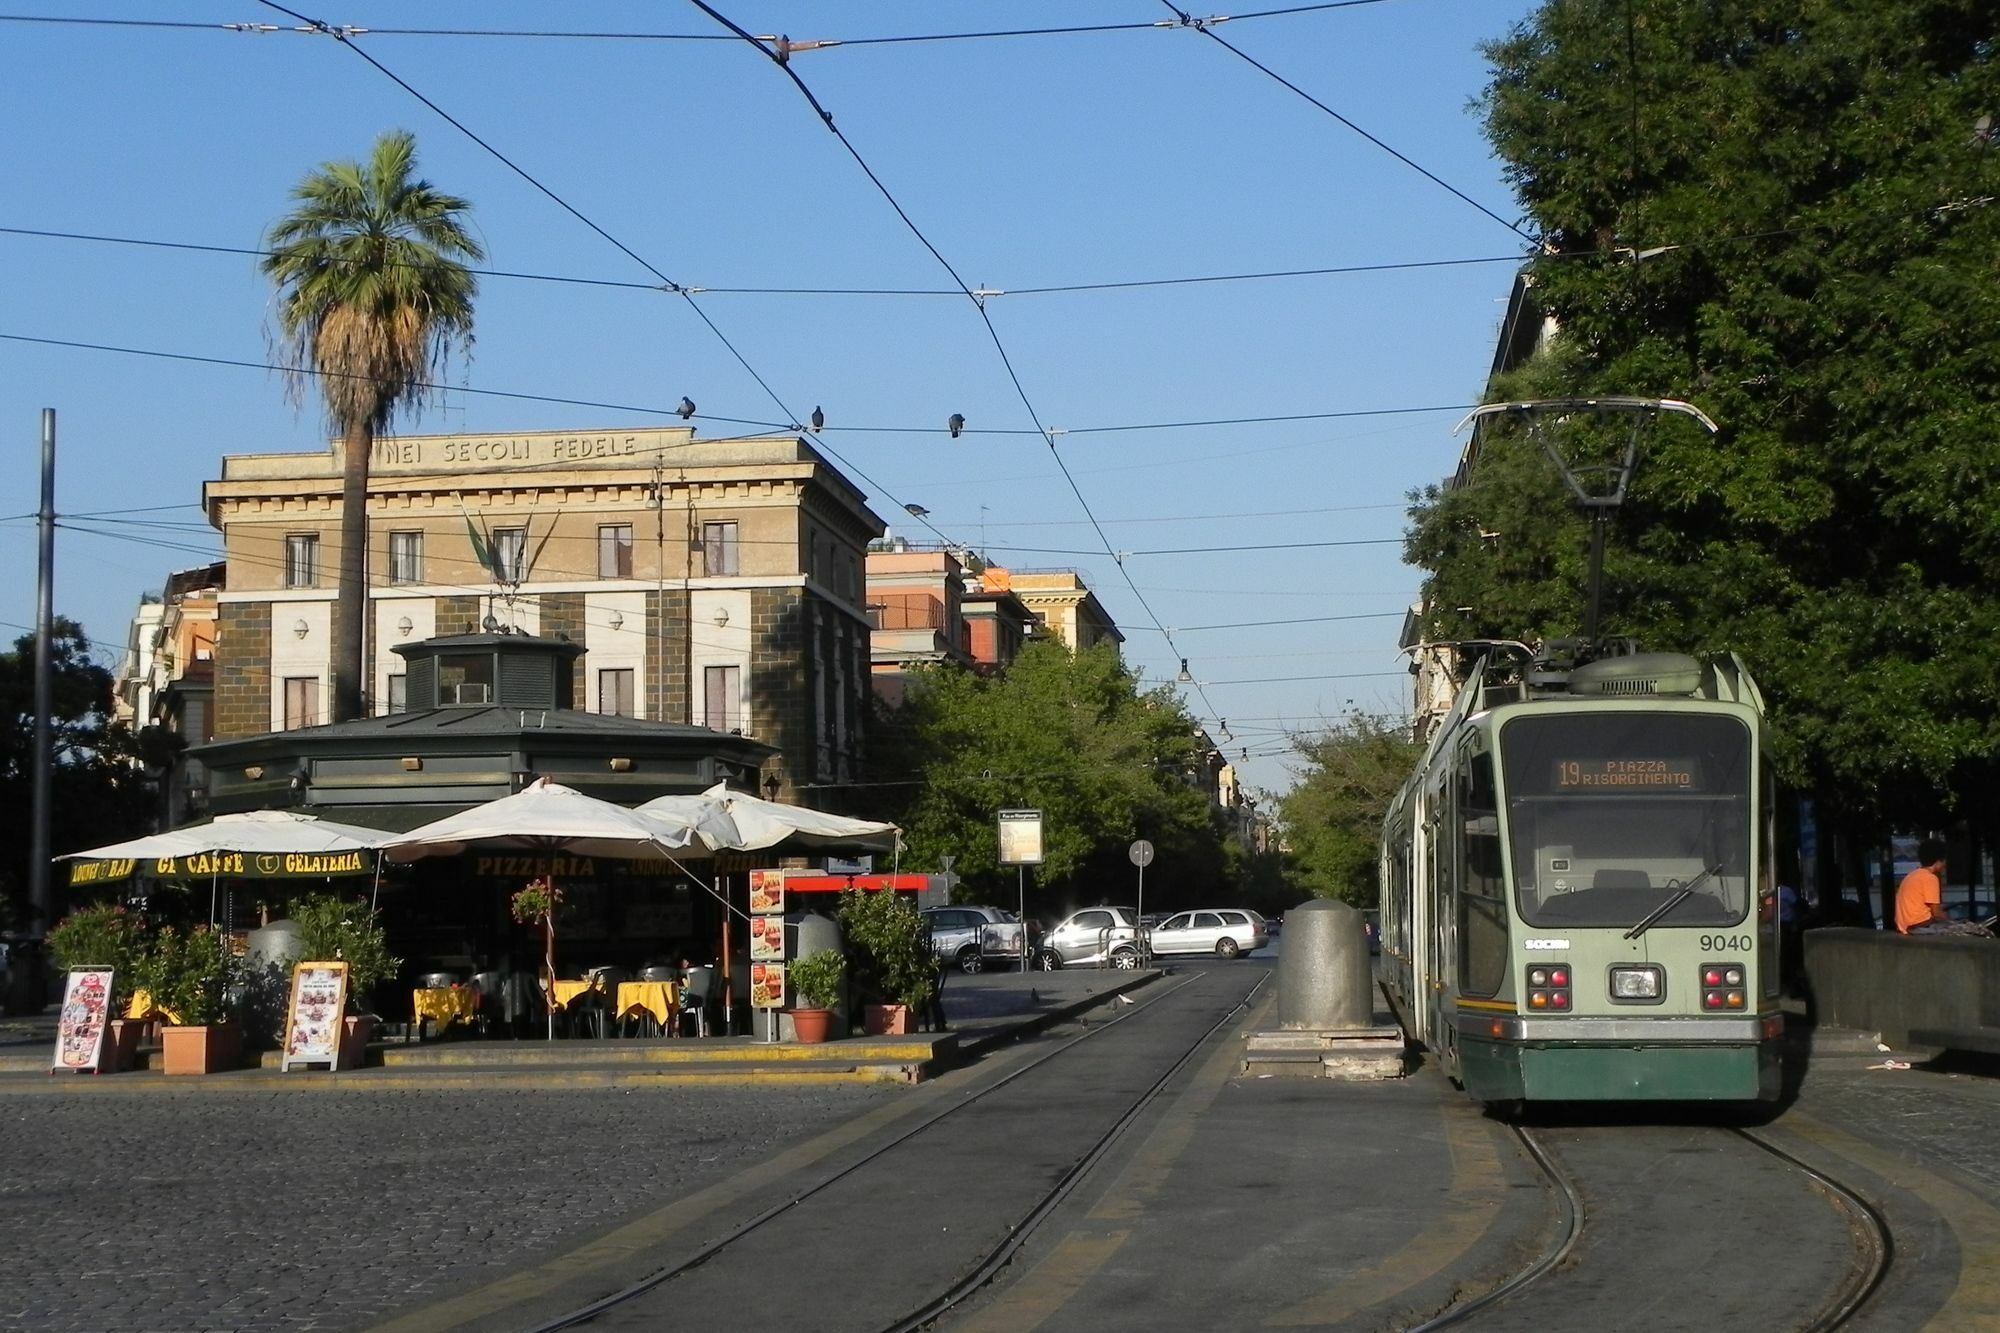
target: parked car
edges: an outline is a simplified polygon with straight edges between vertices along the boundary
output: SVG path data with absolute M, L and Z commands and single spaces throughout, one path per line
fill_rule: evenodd
M 1265 919 L 1258 913 L 1244 909 L 1207 909 L 1179 913 L 1166 919 L 1151 931 L 1151 950 L 1156 955 L 1213 954 L 1226 959 L 1232 959 L 1266 946 L 1270 941 Z
M 1003 908 L 988 906 L 950 906 L 924 909 L 922 914 L 930 928 L 932 949 L 938 957 L 950 960 L 964 972 L 976 974 L 995 962 L 1018 966 L 1024 954 L 1024 934 L 1019 917 Z
M 1119 968 L 1136 968 L 1140 965 L 1139 932 L 1134 913 L 1125 908 L 1099 906 L 1074 912 L 1042 937 L 1036 963 L 1044 970 L 1057 970 L 1065 966 L 1109 964 Z

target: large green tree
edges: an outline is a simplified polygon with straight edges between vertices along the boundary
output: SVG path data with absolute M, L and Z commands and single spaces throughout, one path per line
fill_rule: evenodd
M 1531 293 L 1559 330 L 1551 352 L 1489 390 L 1497 398 L 1613 393 L 1691 399 L 1722 423 L 1719 439 L 1671 424 L 1651 436 L 1606 558 L 1606 629 L 1670 648 L 1741 652 L 1774 703 L 1781 774 L 1851 821 L 1931 823 L 2000 785 L 2000 662 L 1990 649 L 2000 625 L 2000 261 L 2000 144 L 1989 131 L 2000 109 L 2000 27 L 1987 0 L 1552 0 L 1488 52 L 1495 73 L 1484 103 L 1488 133 L 1547 251 L 1530 265 Z M 1431 571 L 1432 633 L 1447 638 L 1575 633 L 1582 618 L 1585 529 L 1532 440 L 1504 427 L 1483 433 L 1468 485 L 1419 498 L 1409 555 Z M 1584 430 L 1569 443 L 1588 462 L 1613 441 Z
M 342 440 L 342 503 L 338 589 L 333 622 L 332 721 L 361 716 L 367 571 L 366 497 L 373 441 L 400 412 L 426 403 L 454 353 L 470 351 L 476 278 L 465 265 L 485 257 L 467 227 L 468 203 L 416 176 L 416 140 L 406 131 L 391 131 L 378 138 L 368 162 L 329 161 L 307 175 L 291 192 L 295 210 L 271 225 L 262 269 L 278 287 L 276 317 L 295 395 L 313 378 L 330 423 Z
M 139 741 L 128 729 L 112 720 L 112 673 L 92 659 L 90 642 L 77 623 L 58 616 L 51 632 L 53 753 L 50 847 L 57 855 L 145 833 L 157 794 L 139 757 Z M 0 924 L 53 924 L 27 922 L 34 755 L 34 636 L 24 635 L 0 659 L 0 850 Z M 60 862 L 50 871 L 56 917 L 63 915 L 65 872 Z
M 946 667 L 918 671 L 904 703 L 873 729 L 874 812 L 901 823 L 907 840 L 906 864 L 934 865 L 943 853 L 956 857 L 954 869 L 976 900 L 1013 903 L 1018 872 L 998 865 L 996 811 L 1029 807 L 1043 811 L 1045 861 L 1029 873 L 1031 910 L 1058 911 L 1077 902 L 1131 901 L 1137 880 L 1126 851 L 1138 837 L 1154 842 L 1158 857 L 1146 875 L 1147 906 L 1210 901 L 1225 891 L 1224 832 L 1209 789 L 1202 784 L 1206 753 L 1199 729 L 1169 689 L 1143 692 L 1109 644 L 1074 654 L 1057 641 L 1030 642 L 1004 674 L 989 676 Z
M 1296 737 L 1293 743 L 1302 768 L 1298 782 L 1280 803 L 1285 845 L 1296 884 L 1315 896 L 1341 900 L 1360 907 L 1375 907 L 1379 898 L 1378 846 L 1382 824 L 1394 794 L 1413 769 L 1420 751 L 1404 729 L 1365 714 L 1353 713 L 1325 732 Z

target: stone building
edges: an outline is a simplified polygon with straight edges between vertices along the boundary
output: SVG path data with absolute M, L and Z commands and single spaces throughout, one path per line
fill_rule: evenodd
M 777 748 L 783 789 L 856 777 L 870 669 L 862 558 L 883 525 L 856 488 L 801 438 L 697 440 L 689 427 L 614 431 L 386 437 L 376 442 L 368 493 L 368 713 L 384 717 L 407 707 L 409 679 L 396 648 L 440 636 L 510 632 L 569 642 L 582 651 L 570 676 L 575 710 L 687 725 L 746 736 Z M 222 532 L 228 588 L 219 593 L 213 736 L 222 741 L 328 722 L 332 606 L 340 557 L 341 443 L 324 452 L 229 456 L 203 495 L 210 522 Z M 448 702 L 477 704 L 481 682 L 462 681 Z

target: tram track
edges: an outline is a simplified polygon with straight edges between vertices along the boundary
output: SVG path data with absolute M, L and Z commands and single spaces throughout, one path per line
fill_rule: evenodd
M 885 1161 L 891 1154 L 936 1131 L 1087 1042 L 1098 1042 L 1177 994 L 1203 981 L 1204 973 L 1184 977 L 1140 1005 L 1092 1024 L 999 1078 L 893 1135 L 855 1160 L 754 1215 L 685 1258 L 594 1301 L 532 1326 L 532 1333 L 548 1333 L 583 1326 L 633 1306 L 635 1302 L 700 1269 L 841 1182 Z M 1188 1042 L 1160 1074 L 1145 1086 L 1058 1179 L 1008 1226 L 1000 1242 L 972 1261 L 969 1272 L 906 1314 L 882 1326 L 886 1333 L 902 1333 L 926 1327 L 993 1278 L 1115 1145 L 1119 1139 L 1218 1032 L 1249 1007 L 1268 980 L 1268 973 Z
M 1861 1314 L 1886 1279 L 1895 1257 L 1894 1237 L 1880 1211 L 1856 1190 L 1758 1134 L 1739 1127 L 1723 1126 L 1720 1131 L 1772 1158 L 1804 1178 L 1812 1189 L 1844 1215 L 1846 1234 L 1853 1248 L 1840 1281 L 1806 1320 L 1789 1326 L 1801 1333 L 1827 1333 L 1844 1327 Z M 1562 1298 L 1542 1289 L 1553 1275 L 1571 1270 L 1573 1257 L 1584 1240 L 1590 1216 L 1582 1181 L 1563 1163 L 1559 1153 L 1525 1125 L 1509 1126 L 1524 1151 L 1554 1193 L 1558 1220 L 1549 1241 L 1533 1259 L 1495 1287 L 1452 1306 L 1406 1332 L 1421 1333 L 1461 1326 L 1533 1291 L 1560 1307 Z M 1535 1321 L 1541 1327 L 1561 1327 L 1560 1320 L 1551 1323 L 1546 1312 L 1538 1310 Z

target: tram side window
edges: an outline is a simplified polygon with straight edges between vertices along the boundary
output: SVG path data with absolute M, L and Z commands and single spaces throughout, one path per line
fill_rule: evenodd
M 1467 755 L 1458 782 L 1459 846 L 1456 861 L 1460 869 L 1459 908 L 1460 990 L 1469 995 L 1492 995 L 1498 992 L 1506 977 L 1508 962 L 1508 915 L 1505 897 L 1505 881 L 1492 755 L 1485 753 Z

